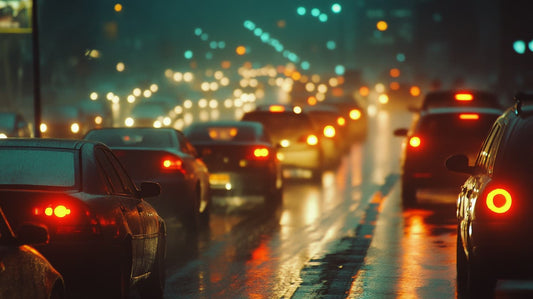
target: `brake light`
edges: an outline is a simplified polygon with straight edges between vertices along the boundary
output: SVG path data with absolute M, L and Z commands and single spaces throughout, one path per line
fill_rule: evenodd
M 459 93 L 455 94 L 455 100 L 460 101 L 472 101 L 473 99 L 473 95 L 469 93 Z
M 44 215 L 50 217 L 64 218 L 65 217 L 71 214 L 71 209 L 64 205 L 60 204 L 56 205 L 50 205 L 43 209 L 41 208 L 35 208 L 34 210 L 34 214 L 35 216 Z
M 332 138 L 335 137 L 336 133 L 334 126 L 328 125 L 324 127 L 323 132 L 324 136 L 328 138 Z
M 318 140 L 317 136 L 313 135 L 309 135 L 306 140 L 307 144 L 310 145 L 316 145 L 318 144 Z
M 263 160 L 268 158 L 270 154 L 270 152 L 268 148 L 260 147 L 259 148 L 255 148 L 253 151 L 253 155 L 254 159 L 258 159 Z
M 409 145 L 414 148 L 416 148 L 420 146 L 421 145 L 421 141 L 420 137 L 414 136 L 409 139 Z
M 278 113 L 283 112 L 285 111 L 285 107 L 281 105 L 273 105 L 269 107 L 269 111 L 271 112 Z
M 355 120 L 362 118 L 361 117 L 361 111 L 360 111 L 357 109 L 351 109 L 349 113 L 350 119 Z
M 471 113 L 463 113 L 465 114 L 460 114 L 459 117 L 462 120 L 478 120 L 479 118 L 479 114 Z
M 177 158 L 168 158 L 163 160 L 162 163 L 162 169 L 167 170 L 181 170 L 182 168 L 182 164 L 183 164 L 182 160 L 176 157 Z
M 61 201 L 54 200 L 51 202 L 40 204 L 33 208 L 33 216 L 36 217 L 36 221 L 47 225 L 52 235 L 57 235 L 85 233 L 98 234 L 101 232 L 100 227 L 101 223 L 98 222 L 97 218 L 93 215 L 84 207 L 73 202 L 67 201 Z
M 507 213 L 510 209 L 512 204 L 512 197 L 508 191 L 502 188 L 497 188 L 492 190 L 487 194 L 486 199 L 486 204 L 488 209 L 493 212 L 499 214 Z

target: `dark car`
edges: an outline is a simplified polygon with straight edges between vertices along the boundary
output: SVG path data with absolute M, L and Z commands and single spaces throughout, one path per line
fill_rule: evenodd
M 309 116 L 303 112 L 300 106 L 280 105 L 276 104 L 272 105 L 258 106 L 255 110 L 248 112 L 243 115 L 242 120 L 259 122 L 263 124 L 271 138 L 273 143 L 280 146 L 278 151 L 283 170 L 299 170 L 303 169 L 310 172 L 308 178 L 315 180 L 321 180 L 324 169 L 324 156 L 321 144 L 321 132 L 317 130 Z
M 9 138 L 0 140 L 0 203 L 15 233 L 27 222 L 45 225 L 50 235 L 49 244 L 35 246 L 65 278 L 67 286 L 82 289 L 84 294 L 88 292 L 98 292 L 95 296 L 125 297 L 131 286 L 138 286 L 143 298 L 162 297 L 165 279 L 164 260 L 166 245 L 166 227 L 164 221 L 144 198 L 159 195 L 159 184 L 151 182 L 142 183 L 139 190 L 110 149 L 101 143 L 84 140 L 62 139 Z
M 473 161 L 484 137 L 497 117 L 501 114 L 503 110 L 492 108 L 435 108 L 420 113 L 414 120 L 409 130 L 404 128 L 395 130 L 394 135 L 406 137 L 402 146 L 401 169 L 401 196 L 404 207 L 411 207 L 417 204 L 417 190 L 430 189 L 448 192 L 456 190 L 466 178 L 465 174 L 451 173 L 445 170 L 445 161 L 451 155 L 459 151 L 465 153 Z
M 410 107 L 410 110 L 415 112 L 422 111 L 433 108 L 452 107 L 485 107 L 489 108 L 504 109 L 498 98 L 494 93 L 486 91 L 476 90 L 469 90 L 465 89 L 463 90 L 448 90 L 429 92 L 423 98 L 420 107 Z
M 79 138 L 83 135 L 82 121 L 79 109 L 76 106 L 64 104 L 56 104 L 54 105 L 47 105 L 43 108 L 41 124 L 39 126 L 41 137 L 48 138 Z
M 43 244 L 48 242 L 49 238 L 48 232 L 45 226 L 28 223 L 20 226 L 16 234 L 14 233 L 2 210 L 0 207 L 0 263 L 1 267 L 0 276 L 0 298 L 24 298 L 61 299 L 66 298 L 66 293 L 65 284 L 62 275 L 51 265 L 49 261 L 34 248 L 31 244 Z
M 508 109 L 494 124 L 486 137 L 474 163 L 469 163 L 466 154 L 454 155 L 447 160 L 446 165 L 449 170 L 460 172 L 469 176 L 459 190 L 457 205 L 458 232 L 457 237 L 457 283 L 459 294 L 472 298 L 492 298 L 496 281 L 500 279 L 513 280 L 530 279 L 533 275 L 533 240 L 531 236 L 533 229 L 533 188 L 533 178 L 531 174 L 533 167 L 533 105 L 523 105 L 519 101 L 515 106 Z M 533 100 L 533 95 L 519 96 L 519 100 Z
M 234 195 L 259 195 L 264 196 L 266 204 L 277 204 L 281 202 L 283 183 L 281 165 L 277 157 L 277 148 L 271 141 L 269 136 L 261 123 L 245 121 L 210 121 L 212 122 L 194 123 L 185 129 L 184 133 L 197 150 L 209 169 L 210 175 L 210 184 L 213 194 Z
M 209 212 L 211 204 L 211 197 L 209 185 L 209 174 L 208 169 L 198 154 L 194 146 L 190 143 L 182 132 L 171 128 L 155 128 L 106 128 L 91 130 L 86 134 L 85 139 L 103 142 L 113 150 L 135 182 L 147 181 L 157 181 L 161 186 L 161 193 L 158 199 L 153 202 L 154 206 L 164 218 L 177 217 L 182 221 L 185 226 L 191 229 L 196 229 L 199 224 L 205 224 L 209 219 Z
M 30 124 L 26 120 L 23 115 L 17 112 L 11 112 L 5 111 L 7 112 L 0 112 L 0 138 L 15 137 L 32 137 L 32 132 Z

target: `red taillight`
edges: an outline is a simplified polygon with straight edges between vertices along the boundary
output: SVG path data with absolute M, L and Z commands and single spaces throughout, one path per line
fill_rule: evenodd
M 409 145 L 414 148 L 416 148 L 420 146 L 421 144 L 421 138 L 417 136 L 414 136 L 409 139 Z
M 32 209 L 35 220 L 44 224 L 49 228 L 51 235 L 87 233 L 96 234 L 100 233 L 100 230 L 97 219 L 87 209 L 82 206 L 69 201 L 54 201 L 47 203 L 40 204 Z
M 478 120 L 479 118 L 479 114 L 473 113 L 463 113 L 459 115 L 459 118 L 462 120 Z
M 34 208 L 34 215 L 37 216 L 44 216 L 56 218 L 64 218 L 70 215 L 71 215 L 71 209 L 65 205 L 61 204 L 57 204 L 53 205 L 49 205 L 43 208 Z
M 183 163 L 181 159 L 172 157 L 174 158 L 169 158 L 163 159 L 161 166 L 163 170 L 182 170 L 182 165 Z
M 487 193 L 486 200 L 486 205 L 489 210 L 500 215 L 509 211 L 512 205 L 512 197 L 510 193 L 506 190 L 502 188 L 496 188 Z
M 455 100 L 460 101 L 472 101 L 473 99 L 473 95 L 469 93 L 459 93 L 455 94 Z
M 253 151 L 253 158 L 257 160 L 263 160 L 268 158 L 270 154 L 270 152 L 268 148 L 262 147 L 258 147 L 260 148 L 255 148 Z
M 281 105 L 273 105 L 269 107 L 269 111 L 271 112 L 278 113 L 283 112 L 285 111 L 285 107 Z

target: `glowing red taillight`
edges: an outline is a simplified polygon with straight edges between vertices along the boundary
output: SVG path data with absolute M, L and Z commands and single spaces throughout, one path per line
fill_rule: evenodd
M 472 101 L 473 99 L 473 95 L 469 93 L 459 93 L 455 94 L 455 100 L 460 101 Z
M 479 114 L 473 113 L 463 113 L 459 115 L 459 118 L 462 120 L 478 120 L 479 118 Z
M 63 218 L 70 215 L 72 210 L 68 207 L 64 205 L 60 204 L 57 205 L 50 205 L 44 208 L 35 208 L 34 211 L 34 215 L 38 216 L 42 215 L 46 216 L 51 217 Z
M 417 136 L 414 136 L 409 139 L 409 145 L 414 148 L 418 148 L 421 144 L 421 138 Z
M 502 188 L 496 188 L 487 193 L 486 200 L 486 204 L 488 209 L 493 212 L 498 214 L 502 214 L 508 212 L 512 205 L 512 197 L 510 193 L 506 190 Z
M 257 160 L 257 159 L 262 160 L 266 159 L 269 157 L 270 153 L 269 149 L 264 147 L 258 147 L 260 148 L 255 148 L 253 151 L 253 158 Z
M 181 170 L 182 168 L 183 161 L 181 159 L 177 158 L 168 158 L 163 160 L 161 165 L 162 169 L 167 170 Z

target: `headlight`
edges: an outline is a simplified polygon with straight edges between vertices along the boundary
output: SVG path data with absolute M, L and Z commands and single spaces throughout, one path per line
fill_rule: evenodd
M 44 133 L 45 132 L 47 131 L 47 125 L 45 123 L 41 123 L 40 126 L 40 132 Z
M 125 125 L 128 127 L 132 127 L 134 124 L 135 123 L 133 118 L 131 117 L 129 117 L 125 119 Z
M 72 133 L 76 134 L 79 133 L 80 129 L 80 127 L 78 123 L 73 123 L 70 128 Z
M 94 119 L 94 123 L 97 125 L 101 125 L 103 122 L 103 118 L 100 116 L 96 116 Z

